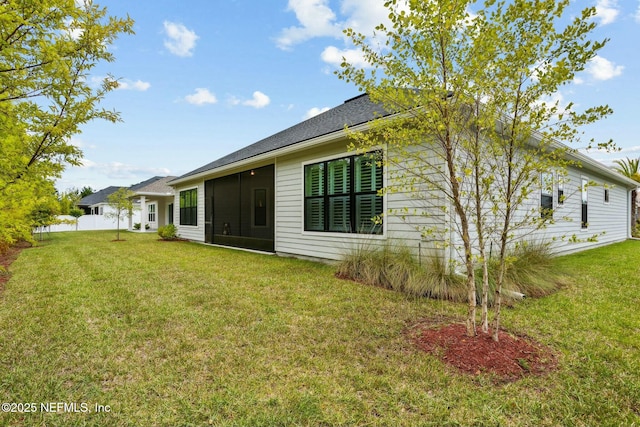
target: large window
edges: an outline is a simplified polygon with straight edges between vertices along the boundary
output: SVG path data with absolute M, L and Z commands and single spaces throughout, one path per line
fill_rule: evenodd
M 189 189 L 191 190 L 181 191 L 180 194 L 180 225 L 184 225 L 197 226 L 197 189 Z
M 381 234 L 383 230 L 378 217 L 382 214 L 383 199 L 377 193 L 382 187 L 382 167 L 379 162 L 379 151 L 363 155 L 352 156 L 306 165 L 304 171 L 305 201 L 304 216 L 304 230 L 311 231 L 336 232 L 370 234 Z

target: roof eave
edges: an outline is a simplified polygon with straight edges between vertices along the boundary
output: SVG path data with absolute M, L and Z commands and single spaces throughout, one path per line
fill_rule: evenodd
M 210 175 L 223 173 L 229 170 L 245 167 L 281 156 L 290 154 L 307 149 L 311 147 L 337 141 L 347 136 L 345 129 L 341 129 L 333 132 L 293 144 L 235 162 L 187 176 L 175 179 L 166 184 L 174 187 L 180 184 L 199 180 Z M 368 129 L 370 123 L 363 123 L 349 128 L 352 131 L 356 132 Z

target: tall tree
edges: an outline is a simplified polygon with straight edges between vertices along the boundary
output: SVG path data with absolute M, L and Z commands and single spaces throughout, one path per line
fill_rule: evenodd
M 450 232 L 441 225 L 450 223 L 459 237 L 468 290 L 467 334 L 475 335 L 476 307 L 475 270 L 478 260 L 482 261 L 485 287 L 488 281 L 486 244 L 494 240 L 499 247 L 494 337 L 497 341 L 500 324 L 500 294 L 508 262 L 508 249 L 525 234 L 545 226 L 551 215 L 541 213 L 540 206 L 530 207 L 532 197 L 540 190 L 540 173 L 550 170 L 563 170 L 571 163 L 567 159 L 568 147 L 557 144 L 557 140 L 570 143 L 580 140 L 579 126 L 599 119 L 612 112 L 606 105 L 577 112 L 573 106 L 544 101 L 575 76 L 606 42 L 592 42 L 588 37 L 595 25 L 592 19 L 596 9 L 588 8 L 565 26 L 561 19 L 570 0 L 522 0 L 504 1 L 486 0 L 482 3 L 468 0 L 387 0 L 391 29 L 382 24 L 376 28 L 377 36 L 372 40 L 350 29 L 344 32 L 362 52 L 368 66 L 363 68 L 344 60 L 337 76 L 354 83 L 393 115 L 373 121 L 367 132 L 353 132 L 354 145 L 365 151 L 382 143 L 387 145 L 386 162 L 390 171 L 388 192 L 406 192 L 415 196 L 423 214 L 430 218 L 422 233 L 444 232 L 440 238 L 451 243 Z M 483 291 L 483 329 L 488 329 L 486 295 Z M 471 6 L 480 8 L 474 15 L 470 10 Z
M 0 3 L 0 154 L 0 196 L 6 198 L 18 193 L 31 182 L 58 177 L 68 164 L 78 165 L 82 155 L 81 150 L 70 142 L 70 137 L 79 132 L 82 125 L 94 119 L 103 119 L 115 122 L 119 120 L 119 113 L 100 108 L 99 103 L 107 93 L 117 87 L 117 81 L 111 77 L 104 78 L 100 85 L 94 86 L 90 73 L 99 62 L 112 62 L 115 58 L 108 48 L 121 33 L 132 34 L 133 22 L 129 17 L 122 19 L 107 15 L 107 10 L 90 0 L 54 0 L 42 1 L 20 0 L 5 0 Z M 0 223 L 6 230 L 10 225 Z M 5 236 L 10 241 L 16 237 Z

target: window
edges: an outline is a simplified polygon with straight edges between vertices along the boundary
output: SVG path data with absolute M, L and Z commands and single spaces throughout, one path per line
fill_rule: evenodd
M 582 202 L 581 224 L 581 228 L 584 229 L 588 228 L 588 187 L 588 181 L 586 178 L 582 178 L 581 188 Z
M 604 191 L 604 203 L 607 204 L 610 202 L 610 196 L 609 189 L 605 188 Z
M 179 196 L 180 198 L 180 225 L 184 225 L 197 226 L 197 190 L 196 188 L 184 191 L 181 191 Z
M 560 206 L 564 205 L 564 198 L 565 200 L 564 191 L 564 183 L 561 178 L 562 177 L 558 176 L 557 189 L 557 205 Z
M 148 222 L 153 223 L 157 222 L 156 221 L 156 206 L 155 204 L 152 204 L 148 205 Z
M 382 187 L 382 168 L 375 160 L 381 153 L 375 152 L 368 154 L 341 158 L 308 165 L 304 169 L 304 208 L 305 212 L 304 227 L 305 231 L 315 231 L 372 234 L 382 234 L 382 226 L 374 220 L 382 213 L 382 197 L 377 194 Z
M 541 195 L 540 204 L 541 218 L 546 219 L 553 219 L 553 174 L 547 173 L 541 173 Z

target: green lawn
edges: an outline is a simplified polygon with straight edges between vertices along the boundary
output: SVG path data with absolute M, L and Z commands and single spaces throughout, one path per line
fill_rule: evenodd
M 96 425 L 103 426 L 156 425 L 520 425 L 640 425 L 640 242 L 632 241 L 558 259 L 558 266 L 575 274 L 575 284 L 547 298 L 526 301 L 503 313 L 505 328 L 525 333 L 556 350 L 560 370 L 545 377 L 528 378 L 496 386 L 488 376 L 469 377 L 452 370 L 433 357 L 415 349 L 402 332 L 423 317 L 438 315 L 464 316 L 465 305 L 407 298 L 403 295 L 334 278 L 332 266 L 182 242 L 160 242 L 156 235 L 125 233 L 126 241 L 114 242 L 115 232 L 54 233 L 41 247 L 25 250 L 11 267 L 13 275 L 0 296 L 0 396 L 3 402 L 36 403 L 34 413 L 0 412 L 0 425 Z M 66 411 L 46 412 L 50 403 L 67 403 Z M 96 413 L 95 404 L 103 405 L 111 411 Z

